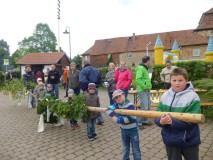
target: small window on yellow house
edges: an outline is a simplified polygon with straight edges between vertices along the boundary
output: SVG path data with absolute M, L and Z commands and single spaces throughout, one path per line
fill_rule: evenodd
M 133 53 L 129 52 L 127 54 L 128 59 L 131 59 L 132 58 L 132 54 Z
M 200 49 L 194 49 L 193 52 L 193 56 L 200 56 Z

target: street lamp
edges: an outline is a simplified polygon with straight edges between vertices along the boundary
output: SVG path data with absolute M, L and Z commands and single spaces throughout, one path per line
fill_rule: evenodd
M 151 43 L 151 40 L 146 46 L 146 54 L 148 57 L 148 48 Z
M 69 34 L 69 41 L 70 55 L 70 63 L 71 61 L 71 45 L 70 32 L 70 27 L 67 26 L 65 31 L 62 33 L 67 34 Z

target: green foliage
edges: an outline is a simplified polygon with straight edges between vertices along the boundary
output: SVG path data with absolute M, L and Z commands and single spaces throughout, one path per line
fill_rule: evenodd
M 194 61 L 193 61 L 188 61 L 190 62 L 179 62 L 175 64 L 171 64 L 174 66 L 185 68 L 187 70 L 189 77 L 189 81 L 194 81 L 199 80 L 203 78 L 208 78 L 213 79 L 213 62 Z M 160 73 L 165 66 L 163 65 L 154 65 L 152 66 L 153 68 L 152 79 L 151 79 L 153 87 L 151 88 L 154 89 L 161 89 L 163 88 L 163 84 L 161 81 L 160 77 Z
M 0 89 L 2 87 L 5 81 L 5 77 L 3 73 L 3 72 L 0 71 Z
M 47 105 L 49 106 L 49 110 L 53 113 L 53 115 L 55 114 L 60 117 L 63 117 L 67 119 L 71 119 L 71 118 L 76 120 L 80 119 L 82 115 L 88 115 L 88 113 L 87 109 L 85 105 L 85 98 L 83 94 L 79 94 L 78 96 L 74 95 L 72 98 L 72 101 L 65 102 L 61 100 L 59 100 L 54 97 L 49 96 L 49 97 L 46 96 L 43 100 L 39 102 L 37 109 L 37 112 L 39 115 L 42 114 L 46 115 L 46 109 Z M 48 101 L 46 100 L 47 98 L 48 100 Z
M 100 71 L 102 83 L 104 82 L 105 78 L 106 75 L 108 71 L 108 67 L 102 67 L 97 69 Z
M 49 52 L 56 52 L 56 46 L 57 42 L 56 37 L 47 24 L 44 24 L 40 23 L 36 25 L 36 28 L 32 36 L 31 36 L 27 38 L 26 37 L 20 42 L 19 43 L 19 49 L 13 54 L 12 59 L 12 60 L 14 64 L 21 58 L 28 53 L 32 53 Z
M 114 62 L 113 59 L 113 58 L 111 53 L 110 56 L 106 64 L 107 67 L 109 64 L 109 63 Z
M 4 90 L 4 94 L 7 95 L 11 94 L 12 98 L 15 99 L 19 99 L 21 95 L 25 95 L 25 89 L 24 85 L 23 80 L 17 79 L 11 79 L 13 80 L 5 81 L 5 82 L 3 86 L 2 85 L 1 89 Z
M 160 78 L 160 73 L 165 66 L 163 65 L 154 65 L 156 66 L 151 66 L 152 70 L 153 70 L 152 75 L 151 81 L 152 83 L 152 89 L 160 89 L 164 88 L 164 85 Z
M 7 65 L 7 70 L 9 70 L 13 69 L 13 65 L 11 65 L 11 58 L 9 52 L 9 47 L 7 43 L 7 42 L 2 39 L 0 41 L 0 64 L 3 64 L 4 63 L 4 59 L 9 59 L 9 65 Z M 6 71 L 6 67 L 5 65 L 1 65 L 0 68 L 0 70 L 2 70 Z
M 76 120 L 80 119 L 81 116 L 87 114 L 87 110 L 85 104 L 85 98 L 83 94 L 79 94 L 78 96 L 75 95 L 73 96 L 71 101 L 65 102 L 61 101 L 57 101 L 50 107 L 50 111 L 56 113 L 58 116 L 63 117 L 68 119 L 72 119 L 71 118 Z
M 203 78 L 204 79 L 194 81 L 193 84 L 195 88 L 204 89 L 205 89 L 207 90 L 208 91 L 204 93 L 204 97 L 210 99 L 208 100 L 213 101 L 213 79 Z
M 26 88 L 27 90 L 34 89 L 36 86 L 37 85 L 33 82 L 30 81 L 26 83 Z
M 73 58 L 72 61 L 73 62 L 75 62 L 76 66 L 76 68 L 80 70 L 82 67 L 82 58 L 79 54 Z
M 46 120 L 47 114 L 47 106 L 49 106 L 49 107 L 53 105 L 55 103 L 56 99 L 56 97 L 50 96 L 46 96 L 40 101 L 39 102 L 37 108 L 37 114 L 40 114 L 38 115 L 43 114 L 44 116 L 44 122 L 47 123 L 47 118 Z M 52 113 L 51 114 L 49 120 L 48 124 L 49 123 L 57 123 L 58 121 L 58 117 L 56 116 Z

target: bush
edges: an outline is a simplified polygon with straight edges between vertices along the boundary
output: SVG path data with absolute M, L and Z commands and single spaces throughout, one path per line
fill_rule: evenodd
M 204 93 L 203 92 L 203 97 L 207 98 L 211 101 L 213 101 L 213 79 L 206 78 L 202 78 L 204 79 L 194 81 L 193 83 L 194 87 L 201 89 L 205 89 L 208 91 Z
M 1 88 L 4 83 L 5 79 L 5 77 L 2 71 L 0 71 L 0 86 Z

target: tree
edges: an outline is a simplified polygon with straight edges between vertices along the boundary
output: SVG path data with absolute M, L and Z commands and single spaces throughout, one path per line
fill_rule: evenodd
M 7 43 L 7 42 L 2 39 L 0 41 L 0 64 L 3 64 L 4 63 L 4 59 L 9 59 L 9 62 L 11 62 L 11 60 L 9 52 L 9 47 Z M 1 65 L 0 70 L 6 70 L 6 68 L 4 65 Z M 8 68 L 8 69 L 12 69 L 14 67 L 10 65 L 6 67 Z
M 72 61 L 73 62 L 75 62 L 76 66 L 76 68 L 80 70 L 82 67 L 82 58 L 79 54 L 73 58 Z
M 14 63 L 25 55 L 25 54 L 30 53 L 50 52 L 54 52 L 58 51 L 56 49 L 57 42 L 55 34 L 51 31 L 48 25 L 46 24 L 38 23 L 40 24 L 37 24 L 34 32 L 33 35 L 27 38 L 26 37 L 18 44 L 19 46 L 18 50 L 14 53 L 13 60 Z
M 110 56 L 108 60 L 106 65 L 107 65 L 108 67 L 109 63 L 113 62 L 113 58 L 111 53 Z

